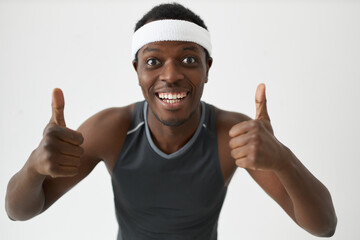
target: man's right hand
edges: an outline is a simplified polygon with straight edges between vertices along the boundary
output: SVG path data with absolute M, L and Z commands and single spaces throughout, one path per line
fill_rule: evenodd
M 44 130 L 43 138 L 35 152 L 36 157 L 33 160 L 32 165 L 37 172 L 42 175 L 50 176 L 54 178 L 59 177 L 68 177 L 75 176 L 78 172 L 80 164 L 80 158 L 84 151 L 81 145 L 84 139 L 81 133 L 70 129 L 66 127 L 64 116 L 64 97 L 61 89 L 53 89 L 52 100 L 52 116 L 49 123 Z

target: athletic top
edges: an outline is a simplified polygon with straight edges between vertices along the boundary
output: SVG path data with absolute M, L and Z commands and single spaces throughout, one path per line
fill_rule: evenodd
M 200 123 L 192 138 L 179 150 L 171 154 L 165 154 L 153 142 L 147 122 L 147 101 L 136 103 L 132 114 L 132 118 L 128 132 L 114 168 L 112 178 L 116 215 L 119 225 L 118 240 L 138 240 L 155 239 L 178 240 L 216 240 L 218 219 L 227 190 L 223 178 L 220 166 L 218 153 L 215 110 L 213 106 L 201 102 L 202 110 Z

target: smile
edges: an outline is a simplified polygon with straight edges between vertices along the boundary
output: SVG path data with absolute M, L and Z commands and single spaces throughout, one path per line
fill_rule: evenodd
M 159 99 L 166 103 L 168 103 L 172 104 L 181 102 L 188 94 L 187 92 L 171 92 L 167 93 L 158 93 L 156 94 Z

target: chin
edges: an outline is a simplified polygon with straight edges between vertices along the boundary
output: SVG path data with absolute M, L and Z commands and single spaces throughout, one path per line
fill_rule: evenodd
M 150 108 L 151 111 L 155 118 L 164 125 L 170 127 L 177 127 L 182 125 L 188 121 L 193 115 L 196 111 L 196 110 L 192 112 L 187 116 L 180 116 L 174 117 L 176 116 L 171 116 L 163 117 L 165 116 L 160 116 L 156 113 Z M 180 113 L 176 111 L 173 111 L 175 112 L 171 112 L 175 115 L 177 115 Z M 171 115 L 173 114 L 169 114 Z
M 180 126 L 185 123 L 187 119 L 165 119 L 167 120 L 157 119 L 164 125 L 170 127 L 176 127 Z

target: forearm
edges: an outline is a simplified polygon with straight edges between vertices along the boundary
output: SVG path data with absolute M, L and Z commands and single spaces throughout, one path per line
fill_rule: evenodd
M 9 182 L 7 189 L 6 200 L 5 208 L 9 217 L 14 220 L 27 220 L 37 215 L 42 211 L 45 201 L 44 193 L 42 187 L 45 176 L 39 174 L 35 172 L 32 168 L 29 159 L 21 170 L 13 176 Z M 34 153 L 33 152 L 29 158 L 33 157 Z
M 287 154 L 285 164 L 280 169 L 275 172 L 286 190 L 293 204 L 294 217 L 298 224 L 306 230 L 311 233 L 318 236 L 332 236 L 336 227 L 337 220 L 330 193 L 324 185 L 311 174 L 289 149 L 287 149 Z

